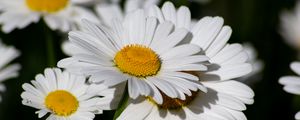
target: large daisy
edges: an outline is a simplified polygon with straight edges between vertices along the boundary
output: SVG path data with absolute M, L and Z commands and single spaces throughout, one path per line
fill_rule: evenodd
M 298 75 L 296 76 L 284 76 L 279 79 L 279 83 L 285 86 L 283 87 L 285 88 L 283 88 L 286 92 L 298 95 L 300 95 L 300 76 L 299 78 L 300 74 L 300 62 L 294 62 L 290 64 L 290 68 Z M 296 119 L 299 120 L 300 120 L 300 112 L 298 112 L 295 116 Z
M 18 75 L 18 70 L 21 68 L 19 64 L 15 64 L 9 65 L 7 65 L 17 57 L 20 55 L 19 51 L 17 50 L 13 47 L 9 47 L 5 45 L 0 42 L 0 56 L 1 54 L 0 63 L 0 92 L 4 92 L 6 88 L 2 83 L 4 81 L 11 78 L 19 76 Z M 0 102 L 1 100 L 1 95 L 0 97 Z
M 300 1 L 298 1 L 296 6 L 294 10 L 295 11 L 286 11 L 282 12 L 281 16 L 280 17 L 281 22 L 280 26 L 280 30 L 279 31 L 289 45 L 297 49 L 298 50 L 300 50 L 300 33 L 299 35 L 300 27 Z
M 185 28 L 191 31 L 191 36 L 186 38 L 184 42 L 191 43 L 200 47 L 204 50 L 201 52 L 209 57 L 208 71 L 200 72 L 197 71 L 190 73 L 199 77 L 201 83 L 208 89 L 208 93 L 198 92 L 194 93 L 194 97 L 181 101 L 175 99 L 165 98 L 171 101 L 177 101 L 179 102 L 170 102 L 162 103 L 171 106 L 177 106 L 175 111 L 169 110 L 166 111 L 162 109 L 157 109 L 153 110 L 159 112 L 150 112 L 154 109 L 149 109 L 141 112 L 142 117 L 151 118 L 152 115 L 156 116 L 161 119 L 167 116 L 171 118 L 175 116 L 182 116 L 176 119 L 182 119 L 186 117 L 189 119 L 194 119 L 193 116 L 197 119 L 227 119 L 231 120 L 236 119 L 241 120 L 246 119 L 242 111 L 246 109 L 244 104 L 252 104 L 254 93 L 249 87 L 239 82 L 233 80 L 231 79 L 243 76 L 251 72 L 251 64 L 247 63 L 248 56 L 246 52 L 240 44 L 227 44 L 232 31 L 229 26 L 223 26 L 223 18 L 219 17 L 206 17 L 200 20 L 194 25 L 192 27 L 191 18 L 191 13 L 187 7 L 180 7 L 177 11 L 172 3 L 166 2 L 161 9 L 156 6 L 150 8 L 149 12 L 149 16 L 157 17 L 160 22 L 170 21 L 170 22 L 174 23 L 177 28 Z M 120 119 L 129 119 L 125 116 L 133 114 L 125 111 L 121 116 Z M 131 110 L 131 106 L 137 105 L 134 100 L 126 109 Z M 149 96 L 146 101 L 140 103 L 148 103 Z M 153 107 L 156 108 L 165 107 L 163 106 Z M 189 106 L 196 106 L 193 108 L 189 108 Z M 156 104 L 151 106 L 157 106 Z
M 44 70 L 44 75 L 40 74 L 36 75 L 35 80 L 31 80 L 31 84 L 26 83 L 22 86 L 25 91 L 21 95 L 22 99 L 23 99 L 22 103 L 27 106 L 29 106 L 38 109 L 37 113 L 39 118 L 44 116 L 49 113 L 47 120 L 60 120 L 64 119 L 71 120 L 93 120 L 95 114 L 99 114 L 103 112 L 103 110 L 108 110 L 112 109 L 112 106 L 115 106 L 113 102 L 114 96 L 114 89 L 109 89 L 105 86 L 101 85 L 87 85 L 85 77 L 72 74 L 65 71 L 63 73 L 60 69 L 54 68 L 52 69 L 48 68 Z
M 182 71 L 203 71 L 208 69 L 202 63 L 207 60 L 207 57 L 203 55 L 194 55 L 200 51 L 200 49 L 197 45 L 186 44 L 178 45 L 186 36 L 189 32 L 183 28 L 174 28 L 173 24 L 169 22 L 165 22 L 159 23 L 155 17 L 145 17 L 144 10 L 138 10 L 128 14 L 123 23 L 117 19 L 113 19 L 113 26 L 108 28 L 94 24 L 91 22 L 84 20 L 84 24 L 87 28 L 87 32 L 73 31 L 69 33 L 69 40 L 79 47 L 85 50 L 87 53 L 73 55 L 72 57 L 61 60 L 58 64 L 59 67 L 67 68 L 69 70 L 73 72 L 78 72 L 81 74 L 90 75 L 90 81 L 94 83 L 103 83 L 109 86 L 113 86 L 127 81 L 129 94 L 131 98 L 136 98 L 140 95 L 147 96 L 152 96 L 155 101 L 160 104 L 163 100 L 161 92 L 172 98 L 186 99 L 184 94 L 190 94 L 190 90 L 195 91 L 199 89 L 204 92 L 207 90 L 198 82 L 198 78 Z
M 0 0 L 0 23 L 2 27 L 3 32 L 8 33 L 17 28 L 21 29 L 27 26 L 31 23 L 35 23 L 39 21 L 42 16 L 49 27 L 53 30 L 59 30 L 65 32 L 79 27 L 77 23 L 83 18 L 85 18 L 94 21 L 98 21 L 96 16 L 90 11 L 80 6 L 79 7 L 79 3 L 91 2 L 88 0 Z

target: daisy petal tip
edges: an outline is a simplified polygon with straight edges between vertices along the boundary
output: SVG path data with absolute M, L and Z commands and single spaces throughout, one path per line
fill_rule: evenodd
M 279 84 L 284 85 L 285 77 L 280 77 L 278 81 Z
M 209 90 L 205 87 L 200 87 L 202 88 L 199 88 L 202 92 L 207 93 L 208 91 Z
M 300 120 L 300 112 L 297 112 L 295 116 L 295 118 L 296 120 Z

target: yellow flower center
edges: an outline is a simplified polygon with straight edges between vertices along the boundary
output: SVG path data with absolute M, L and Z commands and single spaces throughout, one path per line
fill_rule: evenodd
M 166 95 L 162 92 L 161 93 L 163 98 L 163 102 L 162 104 L 158 104 L 152 99 L 154 98 L 148 97 L 148 100 L 152 103 L 156 104 L 159 108 L 164 109 L 174 110 L 181 109 L 181 108 L 186 106 L 190 104 L 195 98 L 197 95 L 199 91 L 191 91 L 192 95 L 191 96 L 187 96 L 186 94 L 186 98 L 187 99 L 183 100 L 176 98 L 171 98 Z
M 45 103 L 46 107 L 55 113 L 56 115 L 61 116 L 68 116 L 72 114 L 77 111 L 79 104 L 78 100 L 70 93 L 68 91 L 62 90 L 57 90 L 53 92 L 50 92 L 45 99 Z
M 149 48 L 142 45 L 127 45 L 118 52 L 117 53 L 115 56 L 114 61 L 119 70 L 130 75 L 137 77 L 145 77 L 152 76 L 157 74 L 161 66 L 161 62 L 157 54 Z
M 26 0 L 26 3 L 30 10 L 31 9 L 33 11 L 43 12 L 52 13 L 57 12 L 63 9 L 68 5 L 69 1 L 70 0 Z

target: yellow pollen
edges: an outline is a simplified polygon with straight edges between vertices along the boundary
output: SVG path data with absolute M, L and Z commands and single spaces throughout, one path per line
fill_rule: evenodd
M 45 103 L 46 107 L 56 114 L 56 115 L 61 116 L 68 116 L 72 114 L 77 111 L 79 104 L 79 103 L 75 97 L 70 93 L 68 91 L 62 90 L 57 90 L 53 92 L 50 92 L 45 99 Z
M 162 104 L 158 104 L 152 99 L 154 98 L 148 97 L 147 97 L 150 102 L 156 104 L 159 108 L 164 109 L 174 110 L 181 109 L 181 108 L 186 106 L 192 102 L 195 98 L 197 95 L 199 91 L 191 91 L 192 95 L 190 96 L 186 95 L 186 99 L 184 100 L 183 100 L 176 98 L 171 98 L 166 95 L 162 92 L 160 92 L 162 95 L 163 99 L 163 103 Z
M 145 77 L 152 76 L 157 74 L 161 66 L 161 62 L 157 54 L 149 48 L 142 45 L 138 45 L 134 44 L 136 45 L 128 45 L 121 49 L 115 56 L 114 61 L 116 65 L 119 69 L 121 71 L 124 73 L 137 77 Z
M 69 1 L 70 0 L 26 0 L 26 3 L 29 9 L 33 11 L 43 12 L 52 13 L 57 12 L 63 9 L 68 5 Z

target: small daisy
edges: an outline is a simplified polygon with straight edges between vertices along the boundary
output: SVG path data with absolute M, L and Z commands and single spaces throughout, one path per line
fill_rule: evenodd
M 0 56 L 1 54 L 0 63 L 0 92 L 4 92 L 6 88 L 5 87 L 2 83 L 4 81 L 11 78 L 19 76 L 18 75 L 18 70 L 21 68 L 19 64 L 7 65 L 8 64 L 21 54 L 13 47 L 9 47 L 5 45 L 0 42 Z M 1 95 L 0 97 L 0 102 L 1 100 Z
M 298 95 L 300 95 L 300 76 L 299 78 L 300 74 L 300 62 L 293 62 L 292 64 L 291 62 L 290 68 L 298 75 L 296 76 L 284 76 L 279 79 L 279 83 L 285 86 L 283 87 L 285 88 L 283 88 L 286 92 Z M 295 116 L 296 119 L 299 120 L 300 120 L 300 110 Z
M 0 0 L 0 24 L 2 24 L 2 28 L 3 32 L 8 33 L 17 28 L 19 29 L 23 29 L 31 23 L 35 23 L 39 21 L 41 17 L 45 20 L 46 24 L 53 30 L 59 30 L 65 32 L 79 27 L 77 23 L 83 18 L 85 18 L 97 22 L 97 17 L 90 11 L 78 5 L 79 3 L 90 2 L 90 0 Z
M 250 88 L 243 84 L 236 81 L 231 80 L 229 81 L 223 81 L 214 83 L 210 82 L 204 82 L 204 86 L 208 87 L 208 92 L 204 93 L 199 91 L 195 92 L 191 92 L 192 96 L 187 96 L 186 100 L 174 99 L 163 95 L 163 104 L 158 104 L 153 101 L 151 97 L 141 97 L 136 100 L 131 100 L 129 104 L 118 118 L 117 120 L 247 120 L 246 116 L 240 111 L 247 109 L 244 103 L 251 103 L 253 102 L 252 98 L 254 94 Z
M 284 11 L 281 15 L 280 18 L 281 22 L 280 29 L 279 31 L 289 45 L 299 50 L 300 50 L 300 33 L 299 35 L 300 27 L 300 2 L 299 0 L 296 6 L 296 7 L 293 12 L 288 11 Z
M 37 113 L 39 118 L 44 117 L 47 113 L 51 113 L 47 119 L 48 120 L 60 120 L 64 119 L 73 120 L 92 120 L 95 116 L 95 114 L 99 114 L 106 110 L 112 109 L 111 107 L 112 101 L 114 96 L 113 89 L 109 89 L 102 85 L 92 85 L 90 86 L 85 83 L 86 80 L 85 77 L 72 74 L 65 71 L 63 72 L 59 69 L 51 69 L 47 68 L 44 72 L 44 75 L 40 74 L 36 75 L 35 80 L 31 80 L 31 84 L 26 83 L 22 86 L 25 91 L 21 95 L 22 99 L 23 99 L 22 103 L 27 106 L 29 106 L 38 109 Z
M 113 86 L 127 81 L 129 94 L 131 98 L 136 98 L 140 95 L 147 96 L 152 96 L 155 101 L 160 104 L 163 99 L 160 91 L 172 98 L 179 98 L 184 100 L 185 98 L 184 94 L 189 94 L 190 90 L 195 91 L 199 89 L 204 92 L 207 90 L 198 82 L 198 78 L 182 71 L 204 71 L 208 68 L 202 64 L 207 61 L 207 57 L 203 55 L 194 55 L 200 51 L 200 48 L 195 45 L 187 44 L 177 45 L 185 38 L 188 33 L 186 29 L 182 28 L 176 29 L 172 23 L 168 22 L 159 23 L 155 17 L 145 17 L 144 10 L 138 10 L 128 14 L 123 23 L 117 19 L 113 19 L 113 25 L 110 29 L 85 20 L 83 22 L 87 28 L 87 32 L 73 31 L 69 33 L 69 40 L 78 47 L 83 49 L 88 53 L 80 54 L 76 54 L 69 58 L 61 60 L 58 64 L 59 67 L 67 68 L 68 70 L 82 74 L 90 75 L 90 82 L 95 83 L 103 83 L 109 86 Z

